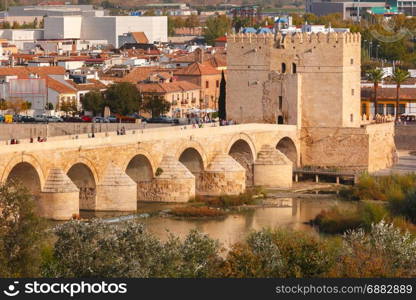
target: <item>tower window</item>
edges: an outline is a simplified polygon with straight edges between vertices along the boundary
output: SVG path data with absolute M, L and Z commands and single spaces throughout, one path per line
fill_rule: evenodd
M 282 110 L 282 106 L 283 98 L 282 96 L 279 96 L 279 110 Z
M 282 73 L 286 73 L 286 64 L 284 63 L 282 63 L 281 67 L 281 71 Z
M 292 63 L 292 72 L 294 75 L 297 71 L 297 67 L 295 63 Z
M 353 114 L 350 114 L 350 121 L 353 122 Z
M 355 64 L 354 63 L 354 59 L 352 57 L 350 60 L 351 65 Z
M 354 96 L 354 91 L 355 93 L 354 89 L 351 89 L 351 95 Z
M 284 121 L 283 116 L 278 116 L 278 118 L 277 123 L 280 124 L 284 124 Z

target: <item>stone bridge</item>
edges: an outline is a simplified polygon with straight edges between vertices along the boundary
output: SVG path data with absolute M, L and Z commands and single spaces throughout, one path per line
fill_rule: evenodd
M 47 142 L 35 142 L 23 141 L 19 144 L 0 146 L 1 182 L 11 180 L 18 181 L 28 188 L 35 197 L 39 214 L 48 218 L 60 220 L 68 219 L 78 214 L 80 210 L 113 211 L 136 211 L 138 201 L 165 201 L 184 202 L 197 195 L 239 194 L 245 190 L 246 186 L 255 185 L 289 187 L 292 182 L 292 165 L 299 163 L 299 140 L 296 126 L 267 124 L 245 124 L 232 126 L 195 128 L 179 126 L 162 128 L 127 131 L 127 135 L 117 135 L 113 133 L 100 133 L 90 139 L 86 135 L 49 138 Z

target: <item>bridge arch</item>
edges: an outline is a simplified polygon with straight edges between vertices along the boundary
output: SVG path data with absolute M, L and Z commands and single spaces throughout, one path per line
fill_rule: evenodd
M 229 146 L 227 153 L 237 161 L 241 165 L 246 169 L 246 186 L 253 186 L 253 166 L 256 154 L 254 146 L 251 140 L 244 135 L 240 135 L 240 138 L 236 137 L 232 139 L 232 142 Z
M 44 186 L 45 180 L 44 172 L 43 171 L 40 164 L 35 156 L 26 154 L 21 154 L 23 155 L 16 156 L 11 159 L 7 164 L 3 171 L 3 172 L 1 176 L 1 182 L 7 182 L 14 167 L 22 163 L 26 163 L 32 167 L 36 172 L 40 185 L 41 189 Z
M 98 181 L 97 173 L 95 169 L 90 161 L 86 159 L 80 159 L 68 166 L 65 171 L 67 175 L 71 180 L 79 189 L 79 206 L 81 210 L 94 210 L 96 207 L 96 189 Z
M 37 199 L 40 195 L 42 188 L 41 177 L 38 171 L 35 166 L 28 162 L 23 161 L 18 163 L 14 165 L 10 171 L 7 176 L 6 182 L 14 181 L 12 182 L 20 183 Z
M 202 161 L 202 169 L 206 169 L 207 165 L 207 157 L 204 149 L 200 143 L 196 141 L 186 141 L 179 146 L 177 151 L 176 152 L 176 157 L 180 162 L 180 159 L 184 152 L 189 149 L 192 149 L 196 151 L 195 156 L 197 153 Z M 190 155 L 192 154 L 187 154 Z
M 204 170 L 205 170 L 203 157 L 200 152 L 196 149 L 192 147 L 187 147 L 189 148 L 184 149 L 180 155 L 178 160 L 195 176 L 195 189 L 197 193 L 200 189 L 202 180 L 203 180 L 202 176 Z
M 293 168 L 297 166 L 298 158 L 298 152 L 296 146 L 294 142 L 290 137 L 286 136 L 286 137 L 281 138 L 277 144 L 276 145 L 276 149 L 283 153 L 293 164 Z
M 145 181 L 149 181 L 153 178 L 155 171 L 154 165 L 152 161 L 149 156 L 143 153 L 139 153 L 131 157 L 126 164 L 124 169 L 127 175 L 135 181 L 136 183 Z

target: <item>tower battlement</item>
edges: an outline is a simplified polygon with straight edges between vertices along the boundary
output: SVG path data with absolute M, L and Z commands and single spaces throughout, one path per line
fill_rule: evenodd
M 232 34 L 227 36 L 227 43 L 231 46 L 234 44 L 251 44 L 249 45 L 257 44 L 274 45 L 278 48 L 286 48 L 300 46 L 324 46 L 332 47 L 333 45 L 354 46 L 360 45 L 361 41 L 361 37 L 360 33 L 340 32 L 333 32 L 329 33 L 298 33 L 283 35 L 280 33 L 274 35 L 270 33 L 264 34 Z

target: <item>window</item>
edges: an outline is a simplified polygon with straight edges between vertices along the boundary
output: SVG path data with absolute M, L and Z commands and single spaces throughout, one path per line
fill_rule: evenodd
M 350 60 L 350 64 L 353 65 L 354 63 L 354 59 L 352 57 Z
M 282 96 L 279 96 L 279 110 L 282 110 L 282 106 L 283 98 Z
M 399 114 L 404 114 L 405 112 L 405 104 L 399 104 L 399 112 L 398 110 Z
M 384 114 L 384 104 L 378 104 L 377 107 L 377 114 Z
M 282 63 L 281 68 L 281 73 L 286 73 L 286 64 L 284 63 Z
M 350 114 L 350 122 L 353 122 L 353 114 Z
M 220 87 L 219 86 L 219 80 L 216 80 L 216 88 Z
M 354 89 L 351 89 L 351 95 L 354 96 Z
M 205 85 L 207 89 L 208 87 L 209 89 L 209 81 L 206 81 Z
M 284 124 L 284 121 L 283 116 L 278 116 L 278 118 L 277 123 L 280 124 Z
M 361 115 L 366 114 L 367 114 L 367 107 L 366 103 L 363 103 L 361 107 Z
M 295 63 L 292 63 L 292 72 L 293 74 L 297 73 L 297 67 Z
M 394 115 L 395 113 L 395 105 L 393 104 L 387 104 L 386 109 L 386 114 L 389 115 Z

